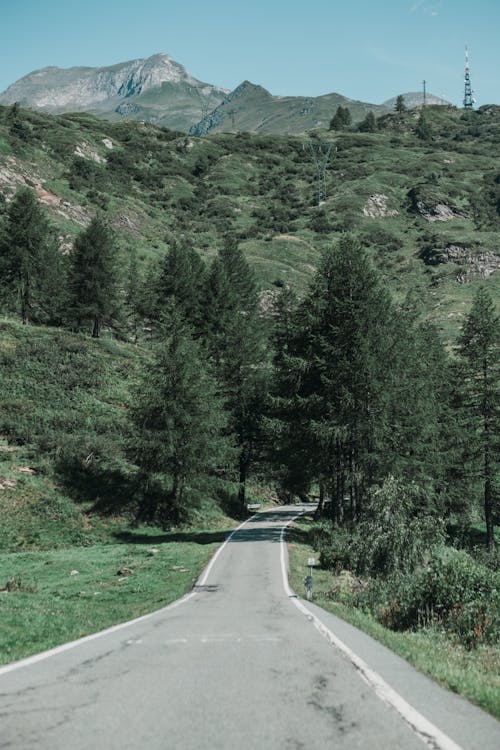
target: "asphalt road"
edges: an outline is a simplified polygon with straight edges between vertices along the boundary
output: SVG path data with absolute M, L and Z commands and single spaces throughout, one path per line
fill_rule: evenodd
M 482 711 L 434 684 L 367 636 L 320 609 L 293 596 L 286 583 L 286 549 L 282 541 L 282 529 L 299 511 L 291 507 L 258 514 L 237 531 L 219 552 L 191 594 L 164 610 L 47 656 L 0 669 L 0 748 L 49 750 L 206 749 L 352 749 L 356 748 L 421 750 L 425 745 L 445 750 L 499 750 L 500 724 Z

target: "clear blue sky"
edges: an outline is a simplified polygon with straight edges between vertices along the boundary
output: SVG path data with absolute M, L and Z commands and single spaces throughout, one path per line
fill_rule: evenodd
M 500 0 L 308 0 L 252 0 L 241 4 L 232 0 L 42 0 L 0 0 L 0 20 L 2 27 L 0 91 L 30 71 L 50 65 L 65 67 L 77 65 L 100 66 L 165 52 L 184 65 L 197 78 L 232 89 L 246 78 L 278 95 L 314 95 L 335 92 L 357 99 L 378 103 L 398 93 L 419 90 L 425 77 L 429 91 L 460 105 L 463 94 L 464 46 L 470 46 L 472 84 L 479 104 L 500 103 Z

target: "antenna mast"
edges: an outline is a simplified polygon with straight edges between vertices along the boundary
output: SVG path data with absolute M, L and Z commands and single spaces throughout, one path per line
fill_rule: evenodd
M 468 47 L 466 45 L 465 52 L 465 84 L 463 105 L 465 109 L 473 109 L 474 100 L 471 85 L 470 75 Z
M 320 206 L 326 199 L 326 171 L 333 144 L 317 141 L 317 142 L 308 142 L 309 151 L 316 166 L 317 174 L 317 205 Z

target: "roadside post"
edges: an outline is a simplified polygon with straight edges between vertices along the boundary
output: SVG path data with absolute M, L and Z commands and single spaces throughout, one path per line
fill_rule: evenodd
M 308 558 L 309 575 L 306 575 L 304 579 L 304 583 L 306 590 L 306 597 L 308 601 L 312 601 L 313 579 L 313 568 L 315 565 L 315 558 L 310 557 L 312 558 Z

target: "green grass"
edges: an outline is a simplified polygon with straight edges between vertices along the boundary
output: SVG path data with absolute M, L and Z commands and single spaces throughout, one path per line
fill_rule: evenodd
M 335 600 L 333 591 L 345 583 L 346 578 L 321 569 L 315 569 L 313 599 L 316 604 L 350 623 L 377 640 L 408 661 L 419 670 L 444 686 L 470 700 L 500 719 L 500 648 L 484 647 L 469 651 L 452 641 L 436 628 L 423 629 L 416 632 L 396 632 L 386 629 L 372 617 L 356 608 Z M 303 578 L 307 570 L 307 557 L 318 555 L 309 542 L 310 521 L 305 520 L 294 525 L 289 531 L 290 579 L 292 588 L 303 596 Z
M 0 663 L 7 663 L 103 629 L 163 607 L 188 591 L 226 534 L 227 530 L 209 531 L 198 529 L 168 534 L 148 529 L 120 534 L 122 542 L 42 552 L 0 554 Z M 117 575 L 124 568 L 132 570 L 132 574 Z

